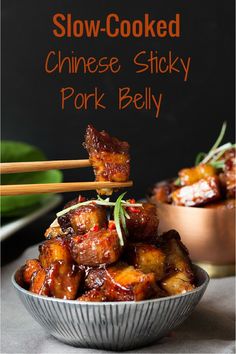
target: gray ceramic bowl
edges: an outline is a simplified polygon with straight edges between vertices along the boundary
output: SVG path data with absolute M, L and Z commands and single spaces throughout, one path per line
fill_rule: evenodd
M 195 266 L 195 271 L 197 279 L 197 287 L 192 291 L 184 294 L 157 299 L 135 302 L 106 302 L 102 303 L 82 302 L 52 298 L 37 295 L 24 289 L 18 285 L 15 279 L 15 273 L 12 278 L 13 284 L 21 300 L 28 311 L 36 321 L 52 335 L 61 341 L 74 346 L 100 349 L 115 350 L 120 351 L 145 346 L 157 340 L 166 335 L 172 330 L 182 323 L 192 312 L 202 297 L 207 287 L 209 280 L 208 274 L 204 270 L 199 267 Z

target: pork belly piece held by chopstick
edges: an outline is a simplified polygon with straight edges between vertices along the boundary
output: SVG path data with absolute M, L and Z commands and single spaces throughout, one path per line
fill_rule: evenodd
M 118 140 L 117 138 L 109 136 L 109 134 L 104 131 L 98 132 L 92 125 L 88 125 L 86 132 L 84 145 L 88 152 L 90 161 L 94 169 L 96 180 L 97 181 L 125 182 L 128 181 L 130 172 L 130 166 L 129 145 L 127 142 Z M 106 188 L 98 190 L 99 194 L 111 195 L 113 189 Z
M 199 181 L 189 186 L 185 186 L 176 190 L 172 194 L 173 203 L 174 205 L 194 207 L 195 206 L 200 206 L 213 201 L 220 199 L 221 195 L 220 194 L 219 182 L 218 177 L 207 177 L 209 178 L 199 180 Z

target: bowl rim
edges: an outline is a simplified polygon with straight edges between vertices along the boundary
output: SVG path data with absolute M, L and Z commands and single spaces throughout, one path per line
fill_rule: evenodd
M 198 286 L 194 289 L 186 292 L 182 294 L 173 295 L 160 298 L 137 301 L 114 301 L 94 302 L 74 300 L 70 300 L 51 297 L 36 294 L 25 289 L 18 284 L 15 279 L 16 274 L 21 267 L 14 271 L 11 277 L 11 281 L 14 287 L 18 290 L 26 295 L 43 300 L 56 302 L 87 306 L 87 305 L 98 306 L 110 306 L 110 305 L 114 306 L 127 304 L 134 305 L 140 304 L 153 303 L 175 299 L 182 297 L 188 296 L 192 294 L 200 292 L 204 289 L 206 289 L 209 283 L 210 279 L 209 275 L 204 269 L 197 265 L 193 263 L 193 267 L 196 271 L 200 271 L 203 275 L 203 280 L 202 284 Z

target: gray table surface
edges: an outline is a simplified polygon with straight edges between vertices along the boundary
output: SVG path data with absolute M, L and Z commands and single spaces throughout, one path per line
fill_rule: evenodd
M 129 353 L 235 353 L 235 277 L 227 277 L 229 278 L 212 279 L 204 296 L 192 315 L 179 327 L 169 336 L 154 344 L 148 347 L 129 351 Z M 65 353 L 91 354 L 110 353 L 107 351 L 91 349 L 77 348 L 61 343 L 55 339 L 40 326 L 28 313 L 20 301 L 11 283 L 11 276 L 15 269 L 24 263 L 26 258 L 38 257 L 37 245 L 26 250 L 20 258 L 2 268 L 2 291 L 1 302 L 2 300 L 1 331 L 2 336 L 1 345 L 1 353 L 22 353 L 39 354 L 56 353 L 58 354 Z

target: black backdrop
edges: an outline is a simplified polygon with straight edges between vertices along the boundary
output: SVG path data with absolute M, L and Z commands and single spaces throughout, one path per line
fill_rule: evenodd
M 37 145 L 44 150 L 49 159 L 70 159 L 86 157 L 86 153 L 81 146 L 86 125 L 91 122 L 99 129 L 106 129 L 112 134 L 130 142 L 132 157 L 132 178 L 135 183 L 133 194 L 137 197 L 143 196 L 148 187 L 156 181 L 175 175 L 179 168 L 192 165 L 197 152 L 209 150 L 215 139 L 225 119 L 228 125 L 225 141 L 234 140 L 234 1 L 211 0 L 173 1 L 88 1 L 62 1 L 2 0 L 2 138 L 23 141 Z M 144 13 L 150 13 L 151 17 L 171 19 L 177 12 L 181 12 L 181 39 L 112 39 L 102 36 L 97 39 L 56 39 L 52 34 L 52 15 L 58 12 L 71 12 L 75 17 L 103 19 L 107 13 L 116 12 L 123 18 L 132 19 L 142 17 Z M 95 86 L 101 87 L 112 97 L 119 86 L 127 85 L 137 90 L 150 85 L 155 92 L 163 92 L 164 96 L 159 119 L 155 118 L 153 113 L 131 109 L 119 111 L 111 104 L 106 111 L 94 111 L 80 112 L 70 108 L 62 111 L 59 106 L 59 91 L 61 87 L 70 85 L 83 91 L 89 91 Z M 48 51 L 60 49 L 66 54 L 70 54 L 72 50 L 83 56 L 119 56 L 124 69 L 117 75 L 47 75 L 44 71 L 44 61 Z M 172 50 L 180 56 L 191 56 L 192 60 L 188 82 L 184 83 L 180 78 L 162 77 L 151 75 L 136 75 L 130 61 L 133 55 L 142 49 L 149 50 L 158 50 L 162 55 Z M 66 181 L 92 180 L 94 174 L 88 169 L 76 171 L 65 171 L 64 176 Z

